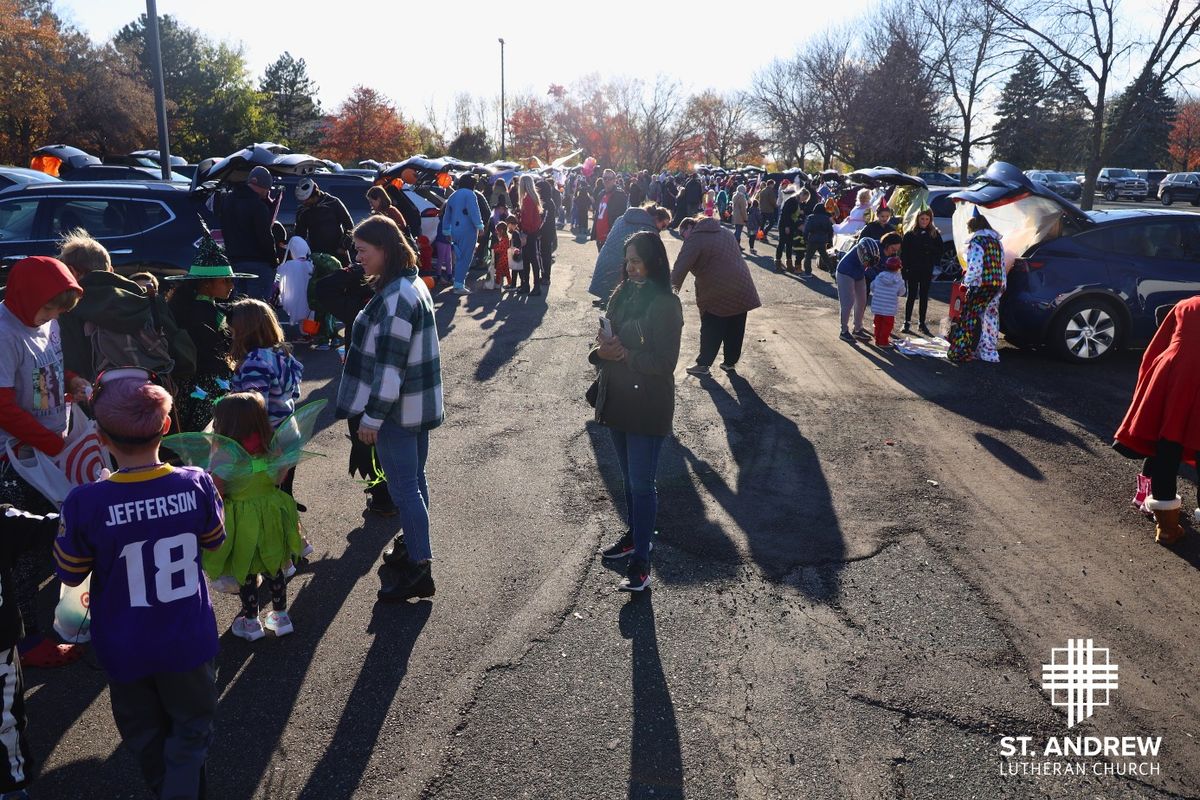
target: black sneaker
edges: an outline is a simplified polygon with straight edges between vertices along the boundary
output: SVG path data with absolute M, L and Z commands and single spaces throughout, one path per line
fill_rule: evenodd
M 390 517 L 395 516 L 399 513 L 399 509 L 390 498 L 383 499 L 372 496 L 368 496 L 367 501 L 367 510 L 385 517 Z
M 648 566 L 640 562 L 632 562 L 626 577 L 621 582 L 618 587 L 618 591 L 631 592 L 640 592 L 649 588 L 650 582 L 650 576 Z
M 626 531 L 618 540 L 616 543 L 602 552 L 602 558 L 606 560 L 618 560 L 632 554 L 635 549 L 631 531 Z M 652 539 L 649 548 L 651 552 L 654 548 L 654 544 Z M 655 530 L 653 535 L 657 536 L 659 531 Z
M 905 322 L 902 327 L 901 332 L 905 334 L 911 334 L 912 330 L 911 323 Z
M 932 338 L 934 335 L 930 329 L 924 323 L 920 323 L 918 330 L 924 335 Z
M 617 542 L 602 552 L 602 558 L 606 560 L 617 560 L 628 556 L 633 553 L 634 547 L 632 533 L 628 530 L 619 538 Z
M 409 562 L 407 549 L 403 534 L 403 532 L 395 537 L 394 541 L 388 548 L 383 551 L 382 557 L 383 563 L 390 567 L 397 569 L 403 569 Z
M 396 582 L 380 589 L 377 593 L 378 602 L 391 603 L 402 602 L 411 598 L 427 598 L 435 595 L 435 586 L 429 562 L 414 564 L 409 562 Z
M 721 363 L 719 368 L 728 373 L 732 373 L 736 372 L 736 365 L 727 363 Z

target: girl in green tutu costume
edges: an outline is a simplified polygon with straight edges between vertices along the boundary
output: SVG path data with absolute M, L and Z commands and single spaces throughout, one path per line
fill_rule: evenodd
M 232 622 L 231 633 L 252 642 L 265 636 L 264 627 L 279 637 L 294 631 L 287 612 L 285 567 L 304 550 L 295 500 L 278 487 L 292 467 L 308 454 L 300 448 L 312 435 L 314 422 L 325 401 L 306 404 L 281 423 L 274 436 L 262 395 L 255 391 L 228 394 L 215 405 L 212 434 L 190 433 L 169 437 L 163 442 L 189 464 L 209 470 L 224 500 L 226 540 L 218 550 L 203 553 L 203 567 L 211 581 L 230 575 L 239 585 L 243 611 Z M 270 591 L 272 608 L 263 621 L 259 619 L 259 589 Z

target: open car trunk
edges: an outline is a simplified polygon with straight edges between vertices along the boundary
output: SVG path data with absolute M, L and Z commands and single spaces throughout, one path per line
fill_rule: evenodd
M 1079 228 L 1090 226 L 1091 220 L 1082 210 L 1047 187 L 1034 182 L 1012 164 L 997 162 L 992 164 L 975 184 L 950 196 L 957 203 L 952 225 L 955 244 L 960 260 L 965 266 L 966 248 L 969 232 L 966 225 L 976 207 L 1001 236 L 1007 268 L 1036 245 L 1061 236 L 1067 223 Z

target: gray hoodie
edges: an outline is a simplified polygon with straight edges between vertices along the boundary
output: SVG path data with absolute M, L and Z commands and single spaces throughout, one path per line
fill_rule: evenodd
M 632 234 L 642 230 L 657 231 L 653 218 L 648 211 L 640 207 L 634 207 L 626 210 L 610 231 L 598 256 L 589 292 L 606 301 L 621 279 L 625 242 Z

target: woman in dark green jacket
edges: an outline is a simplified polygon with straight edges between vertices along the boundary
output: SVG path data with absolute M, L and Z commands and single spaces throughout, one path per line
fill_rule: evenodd
M 625 498 L 630 530 L 603 553 L 605 559 L 615 560 L 632 555 L 627 575 L 618 588 L 624 591 L 641 591 L 649 585 L 650 552 L 657 511 L 656 473 L 661 450 L 672 429 L 674 406 L 674 373 L 678 359 L 683 321 L 681 303 L 670 287 L 670 263 L 658 232 L 637 232 L 626 241 L 622 279 L 608 303 L 611 336 L 602 327 L 589 359 L 599 367 L 596 420 L 609 428 L 623 476 Z

